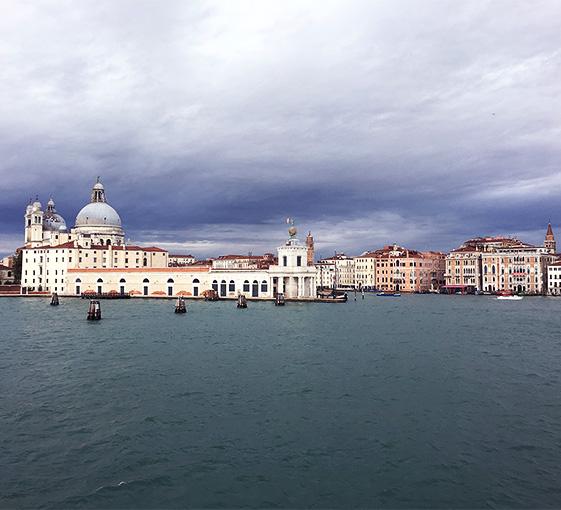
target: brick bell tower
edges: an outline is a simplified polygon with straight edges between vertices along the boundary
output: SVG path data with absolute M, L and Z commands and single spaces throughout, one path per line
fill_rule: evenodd
M 314 240 L 310 230 L 306 238 L 307 256 L 307 265 L 309 266 L 313 266 L 314 264 Z
M 544 243 L 544 247 L 550 249 L 555 253 L 556 253 L 556 243 L 555 239 L 551 225 L 551 223 L 548 223 L 548 225 Z

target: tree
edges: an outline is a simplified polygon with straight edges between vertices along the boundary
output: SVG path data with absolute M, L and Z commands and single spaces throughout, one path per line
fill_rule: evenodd
M 14 254 L 13 272 L 15 283 L 21 283 L 22 264 L 23 254 L 22 249 L 17 249 L 15 255 Z

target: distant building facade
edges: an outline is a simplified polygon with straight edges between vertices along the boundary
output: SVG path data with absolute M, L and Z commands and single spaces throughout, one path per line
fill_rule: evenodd
M 551 225 L 548 225 L 544 246 L 536 246 L 526 243 L 514 238 L 500 237 L 481 237 L 468 240 L 461 246 L 451 252 L 446 258 L 446 290 L 453 292 L 490 292 L 509 291 L 528 294 L 547 294 L 548 282 L 547 267 L 556 261 L 555 250 L 556 245 Z

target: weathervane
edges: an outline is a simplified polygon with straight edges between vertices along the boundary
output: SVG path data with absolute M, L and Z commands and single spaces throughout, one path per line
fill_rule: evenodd
M 291 240 L 295 238 L 297 233 L 297 229 L 295 225 L 294 224 L 294 219 L 289 217 L 286 219 L 286 223 L 290 225 L 288 232 Z

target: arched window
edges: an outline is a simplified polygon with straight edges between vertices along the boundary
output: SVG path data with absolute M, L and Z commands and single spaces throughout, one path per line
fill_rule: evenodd
M 81 279 L 80 278 L 76 278 L 75 282 L 77 283 L 81 283 Z
M 121 278 L 119 284 L 120 282 L 120 294 L 123 295 L 125 294 L 125 286 L 126 280 L 123 278 Z
M 143 279 L 143 283 L 149 283 L 149 279 L 145 278 Z
M 248 280 L 245 280 L 243 284 L 243 292 L 249 292 L 250 290 L 250 284 Z
M 97 281 L 98 285 L 97 288 L 97 292 L 98 294 L 102 294 L 103 292 L 103 280 L 100 278 L 98 278 Z
M 172 296 L 173 294 L 173 288 L 174 280 L 171 278 L 170 277 L 167 281 L 168 285 L 167 291 L 168 296 Z
M 103 239 L 100 239 L 100 245 L 102 245 L 103 247 L 104 243 Z
M 100 278 L 98 278 L 97 283 L 103 283 L 103 280 Z
M 81 280 L 80 278 L 76 278 L 75 283 L 76 283 L 75 290 L 76 295 L 80 295 L 81 293 Z
M 193 282 L 193 296 L 197 297 L 199 294 L 199 288 L 198 286 L 200 282 L 199 279 L 194 279 Z
M 143 295 L 147 296 L 148 295 L 149 287 L 149 282 L 148 278 L 144 278 L 143 281 Z
M 485 264 L 484 269 L 484 273 L 486 276 L 488 269 L 486 265 Z
M 121 278 L 120 281 L 120 283 L 126 283 L 126 280 L 123 278 Z
M 235 284 L 234 280 L 230 280 L 229 285 L 229 292 L 235 292 Z
M 106 245 L 110 246 L 108 245 L 111 245 L 111 240 L 109 239 L 107 239 L 106 244 Z
M 225 280 L 222 280 L 220 286 L 220 293 L 221 297 L 225 297 L 227 294 L 227 284 Z
M 171 278 L 170 277 L 167 281 L 167 283 L 169 283 L 173 284 L 174 282 L 175 281 Z
M 257 280 L 254 280 L 252 284 L 252 297 L 258 297 L 259 293 L 259 285 Z
M 216 291 L 217 293 L 218 291 L 218 284 L 217 280 L 213 280 L 212 285 L 212 289 Z
M 263 280 L 261 284 L 261 292 L 263 293 L 267 293 L 268 291 L 268 286 L 267 281 Z
M 143 266 L 146 267 L 147 265 L 147 258 L 144 258 L 143 261 Z

